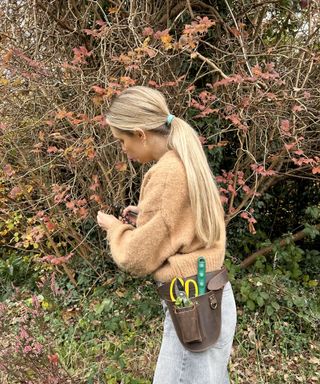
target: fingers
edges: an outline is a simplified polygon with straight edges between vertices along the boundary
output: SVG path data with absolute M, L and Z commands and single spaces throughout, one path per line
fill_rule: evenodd
M 125 207 L 122 213 L 123 216 L 127 216 L 130 212 L 135 212 L 137 215 L 139 211 L 139 208 L 137 206 L 129 205 L 131 206 L 127 206 L 126 209 Z

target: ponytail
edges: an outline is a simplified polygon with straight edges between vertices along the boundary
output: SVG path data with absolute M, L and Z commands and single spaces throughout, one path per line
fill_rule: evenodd
M 198 238 L 209 248 L 218 240 L 224 238 L 225 229 L 224 214 L 218 190 L 197 133 L 187 122 L 170 114 L 166 101 L 162 93 L 152 88 L 141 86 L 135 86 L 127 89 L 117 97 L 111 105 L 106 116 L 111 126 L 128 133 L 133 132 L 137 126 L 143 130 L 156 132 L 168 137 L 168 149 L 175 150 L 183 162 L 186 172 L 192 211 L 195 219 L 195 227 Z

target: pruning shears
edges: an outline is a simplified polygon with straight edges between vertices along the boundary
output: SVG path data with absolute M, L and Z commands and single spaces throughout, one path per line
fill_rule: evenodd
M 108 204 L 109 207 L 112 212 L 113 215 L 118 218 L 118 217 L 122 216 L 123 209 L 124 209 L 121 205 L 117 204 Z M 135 220 L 137 217 L 137 213 L 132 211 L 129 211 L 125 217 L 126 220 L 127 218 L 130 223 L 130 217 L 134 218 Z
M 182 306 L 186 307 L 194 305 L 190 299 L 190 284 L 193 285 L 194 291 L 194 297 L 197 297 L 199 293 L 198 289 L 198 285 L 196 281 L 192 279 L 187 279 L 185 282 L 182 278 L 178 278 L 176 277 L 172 279 L 170 286 L 170 295 L 171 301 L 175 302 L 176 306 Z

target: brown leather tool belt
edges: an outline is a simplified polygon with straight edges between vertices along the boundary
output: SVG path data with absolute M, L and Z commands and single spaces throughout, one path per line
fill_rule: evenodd
M 228 281 L 227 269 L 223 266 L 220 270 L 206 273 L 206 284 L 207 290 L 205 294 L 194 297 L 194 291 L 190 290 L 190 299 L 193 305 L 186 307 L 178 308 L 170 298 L 170 283 L 158 284 L 157 289 L 160 297 L 165 301 L 171 316 L 178 338 L 185 348 L 193 352 L 202 352 L 208 349 L 215 344 L 220 334 L 221 328 L 221 304 L 223 289 Z M 183 280 L 191 279 L 196 279 L 195 275 Z

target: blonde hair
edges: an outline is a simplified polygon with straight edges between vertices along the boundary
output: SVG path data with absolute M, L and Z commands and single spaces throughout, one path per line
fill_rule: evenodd
M 219 192 L 214 179 L 198 136 L 194 129 L 185 121 L 179 117 L 174 117 L 170 125 L 166 123 L 169 110 L 164 96 L 158 90 L 143 86 L 135 86 L 127 89 L 118 96 L 112 103 L 106 115 L 109 124 L 113 128 L 132 133 L 134 129 L 138 127 L 144 130 L 153 131 L 168 136 L 168 149 L 174 149 L 183 162 L 186 171 L 191 207 L 192 212 L 195 218 L 195 227 L 197 236 L 208 248 L 212 246 L 214 242 L 224 237 L 225 228 L 224 217 L 224 213 L 220 198 Z

